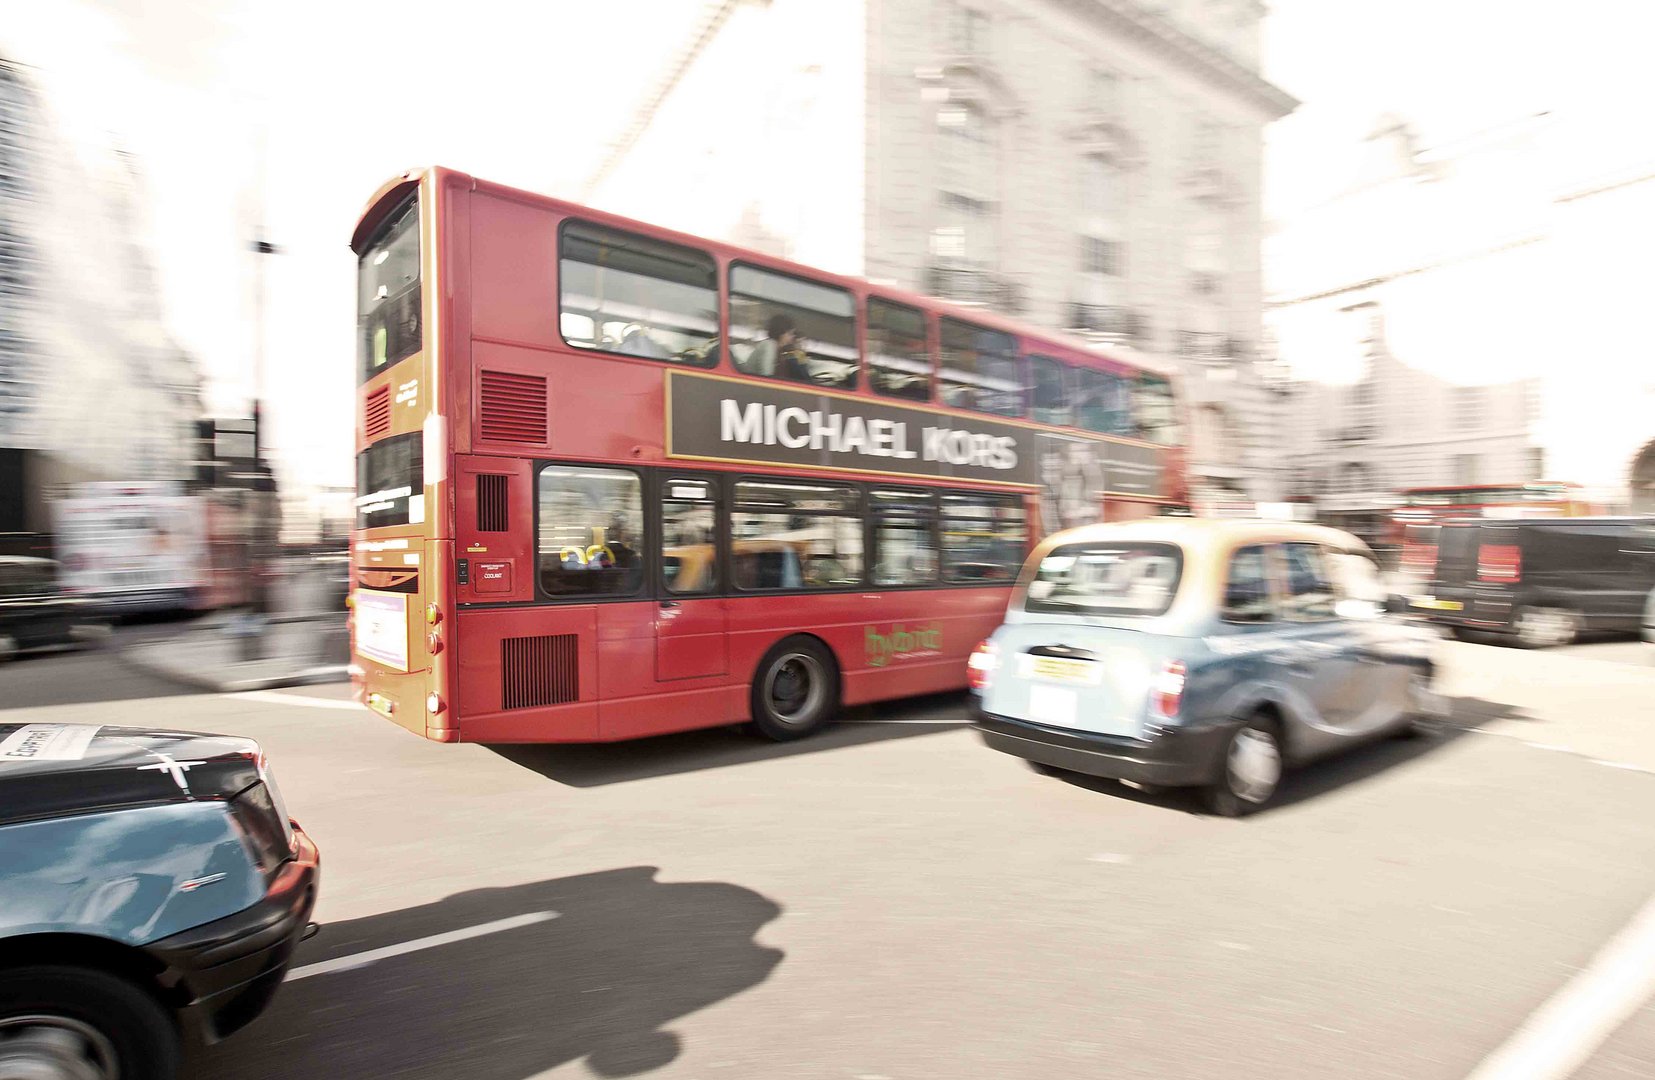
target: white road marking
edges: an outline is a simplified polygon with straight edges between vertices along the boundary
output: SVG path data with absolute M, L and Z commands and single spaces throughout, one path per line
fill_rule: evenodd
M 361 953 L 308 965 L 288 972 L 287 981 L 294 981 L 312 976 L 357 969 L 387 959 L 419 951 L 544 922 L 559 917 L 559 912 L 544 911 L 516 916 L 458 930 L 443 933 Z
M 1517 1032 L 1479 1065 L 1467 1080 L 1564 1080 L 1584 1064 L 1607 1038 L 1655 993 L 1655 897 L 1651 898 L 1626 926 L 1599 951 L 1590 964 L 1532 1014 Z
M 224 694 L 220 696 L 235 700 L 244 700 L 289 705 L 298 707 L 366 711 L 366 707 L 358 702 L 348 699 L 323 698 L 283 693 L 269 690 L 259 690 Z

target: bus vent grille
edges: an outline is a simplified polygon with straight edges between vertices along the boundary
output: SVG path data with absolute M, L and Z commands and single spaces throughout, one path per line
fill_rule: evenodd
M 389 386 L 384 386 L 370 394 L 365 403 L 364 416 L 364 434 L 366 438 L 373 439 L 386 432 L 390 426 L 390 405 Z
M 480 474 L 476 476 L 477 529 L 481 532 L 508 532 L 508 476 L 498 474 Z
M 487 441 L 541 444 L 547 442 L 547 382 L 546 377 L 503 372 L 483 371 L 481 375 L 480 414 L 481 437 Z
M 563 634 L 503 639 L 503 681 L 502 704 L 504 709 L 511 709 L 560 704 L 579 700 L 578 634 Z

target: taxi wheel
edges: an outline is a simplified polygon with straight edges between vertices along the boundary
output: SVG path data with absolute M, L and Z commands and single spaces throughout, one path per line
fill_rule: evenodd
M 827 724 L 837 712 L 839 692 L 837 665 L 828 650 L 813 638 L 799 636 L 784 640 L 773 647 L 759 664 L 752 686 L 750 703 L 753 729 L 773 741 L 789 741 L 809 735 Z
M 1283 760 L 1277 726 L 1271 717 L 1256 714 L 1232 733 L 1225 746 L 1216 780 L 1202 791 L 1208 810 L 1219 816 L 1238 817 L 1251 813 L 1268 804 L 1278 792 L 1283 772 Z
M 39 1077 L 50 1080 L 172 1080 L 178 1069 L 179 1035 L 172 1017 L 152 995 L 125 979 L 90 968 L 37 966 L 0 972 L 0 1076 Z

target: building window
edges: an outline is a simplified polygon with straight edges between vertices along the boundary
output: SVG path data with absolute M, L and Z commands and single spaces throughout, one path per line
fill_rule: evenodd
M 1197 116 L 1192 122 L 1190 150 L 1192 164 L 1199 166 L 1215 165 L 1219 157 L 1222 140 L 1221 128 L 1215 121 Z
M 992 266 L 996 260 L 996 195 L 998 188 L 997 144 L 994 124 L 984 109 L 972 102 L 948 103 L 938 110 L 939 141 L 938 166 L 939 218 L 933 240 L 933 254 L 944 259 L 957 260 L 982 266 Z
M 1378 424 L 1377 385 L 1370 379 L 1365 379 L 1352 387 L 1350 423 L 1352 433 L 1360 437 L 1372 437 Z
M 846 290 L 738 263 L 730 271 L 730 341 L 736 367 L 745 373 L 838 388 L 854 388 L 858 361 L 853 296 Z
M 1102 234 L 1111 234 L 1115 231 L 1120 203 L 1119 192 L 1120 180 L 1119 173 L 1110 157 L 1101 153 L 1091 153 L 1084 156 L 1081 169 L 1081 193 L 1080 204 L 1084 230 Z
M 956 54 L 964 56 L 978 56 L 985 50 L 989 41 L 988 18 L 984 12 L 958 3 L 950 3 L 947 10 L 949 22 L 948 34 L 950 46 Z
M 1093 111 L 1107 114 L 1115 112 L 1119 106 L 1120 80 L 1114 72 L 1098 68 L 1090 68 L 1087 73 L 1086 89 L 1087 97 L 1087 106 Z
M 1109 276 L 1121 276 L 1122 246 L 1118 241 L 1104 239 L 1093 236 L 1084 236 L 1082 240 L 1082 268 L 1085 273 Z
M 1454 483 L 1458 485 L 1472 485 L 1479 482 L 1479 462 L 1478 455 L 1472 454 L 1454 455 L 1453 464 Z
M 1527 480 L 1538 480 L 1545 477 L 1545 450 L 1541 447 L 1531 447 L 1526 450 L 1527 460 Z
M 1459 430 L 1473 430 L 1479 426 L 1482 412 L 1481 387 L 1468 386 L 1454 388 L 1453 395 L 1454 421 Z

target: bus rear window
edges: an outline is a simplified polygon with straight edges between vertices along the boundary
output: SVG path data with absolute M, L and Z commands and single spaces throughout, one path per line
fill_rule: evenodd
M 1024 610 L 1036 613 L 1125 616 L 1156 616 L 1168 611 L 1181 579 L 1181 549 L 1166 543 L 1091 543 L 1059 546 L 1044 557 L 1027 583 Z
M 423 490 L 423 436 L 419 431 L 384 439 L 363 451 L 357 458 L 357 481 L 356 516 L 358 529 L 397 525 L 420 524 L 425 520 Z
M 359 261 L 358 332 L 359 381 L 364 382 L 391 365 L 421 349 L 422 329 L 419 218 L 417 198 L 412 198 L 389 216 L 374 242 L 362 254 Z

